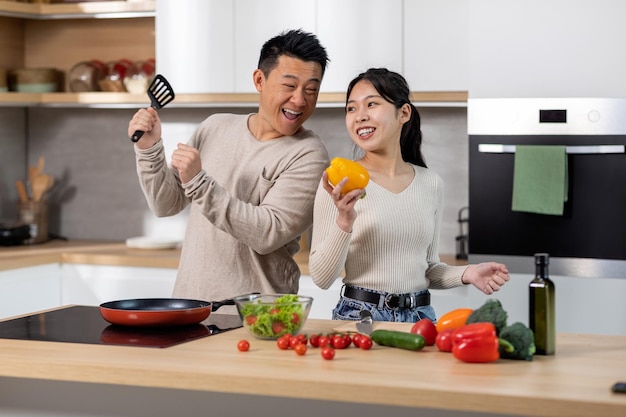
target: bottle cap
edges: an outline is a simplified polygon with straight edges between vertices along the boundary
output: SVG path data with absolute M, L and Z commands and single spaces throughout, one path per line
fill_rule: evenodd
M 544 265 L 548 265 L 549 263 L 549 254 L 547 253 L 537 253 L 533 256 L 535 256 L 535 264 L 538 265 L 542 264 Z

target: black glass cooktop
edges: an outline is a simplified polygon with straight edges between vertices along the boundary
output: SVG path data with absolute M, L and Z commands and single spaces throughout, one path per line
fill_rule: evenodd
M 219 314 L 211 313 L 208 319 L 201 324 L 160 328 L 148 328 L 113 325 L 104 320 L 100 313 L 99 307 L 89 306 L 70 306 L 60 309 L 36 314 L 0 322 L 0 338 L 26 340 L 109 345 L 116 345 L 164 348 L 231 330 L 241 327 L 241 320 L 238 315 Z

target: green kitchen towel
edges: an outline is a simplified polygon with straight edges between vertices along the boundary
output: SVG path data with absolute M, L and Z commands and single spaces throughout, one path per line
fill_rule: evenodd
M 568 178 L 567 155 L 565 146 L 543 146 L 517 145 L 515 151 L 512 207 L 513 211 L 527 212 L 550 215 L 563 215 L 564 205 L 568 195 Z

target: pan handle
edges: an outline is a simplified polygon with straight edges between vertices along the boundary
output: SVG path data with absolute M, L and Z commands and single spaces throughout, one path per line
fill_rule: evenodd
M 211 302 L 212 307 L 211 310 L 212 312 L 217 310 L 221 307 L 227 305 L 235 305 L 235 303 L 233 299 L 226 299 L 224 300 Z
M 212 306 L 211 311 L 213 312 L 217 310 L 221 307 L 227 305 L 235 305 L 235 303 L 234 299 L 224 299 L 226 300 L 216 301 L 212 301 L 211 304 Z M 250 295 L 257 295 L 261 293 L 257 292 L 254 292 L 249 294 Z

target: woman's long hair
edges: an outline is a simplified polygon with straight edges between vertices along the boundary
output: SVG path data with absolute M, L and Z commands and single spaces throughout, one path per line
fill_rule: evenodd
M 420 116 L 417 110 L 410 100 L 410 91 L 407 83 L 404 77 L 397 73 L 384 68 L 370 68 L 353 79 L 348 86 L 346 99 L 348 99 L 354 86 L 360 81 L 365 80 L 369 81 L 384 99 L 399 109 L 405 104 L 409 104 L 411 108 L 411 115 L 409 121 L 403 125 L 400 138 L 400 144 L 402 157 L 404 161 L 423 167 L 427 167 L 421 151 L 422 137 Z

